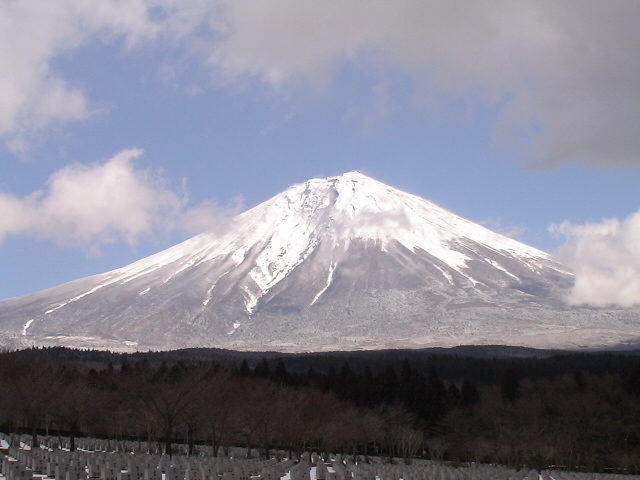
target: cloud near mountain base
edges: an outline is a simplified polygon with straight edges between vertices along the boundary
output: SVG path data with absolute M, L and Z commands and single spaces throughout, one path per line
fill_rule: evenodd
M 624 220 L 614 219 L 604 219 L 600 222 L 578 225 L 567 222 L 551 227 L 551 232 L 566 236 L 567 242 L 558 251 L 559 260 L 572 268 L 575 274 L 575 285 L 566 299 L 571 305 L 589 305 L 599 307 L 614 306 L 627 307 L 640 305 L 640 212 L 636 212 Z

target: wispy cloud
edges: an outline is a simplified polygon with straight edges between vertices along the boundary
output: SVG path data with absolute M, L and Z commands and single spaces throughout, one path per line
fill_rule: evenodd
M 187 2 L 179 9 L 173 8 L 180 2 L 135 0 L 124 2 L 117 0 L 107 0 L 96 2 L 89 0 L 71 0 L 63 2 L 43 2 L 38 0 L 0 1 L 0 136 L 9 148 L 20 155 L 28 149 L 33 136 L 53 125 L 85 119 L 92 114 L 91 103 L 82 87 L 74 84 L 61 72 L 52 67 L 52 62 L 61 55 L 70 53 L 90 42 L 119 43 L 126 50 L 171 38 L 175 40 L 190 31 L 197 24 L 195 10 L 199 2 Z
M 206 65 L 224 85 L 231 86 L 258 81 L 282 92 L 295 87 L 295 91 L 316 92 L 331 84 L 340 66 L 349 63 L 372 78 L 371 85 L 385 85 L 384 97 L 372 92 L 374 114 L 384 114 L 386 106 L 412 98 L 422 108 L 449 111 L 452 104 L 465 106 L 467 112 L 489 106 L 500 111 L 494 126 L 496 138 L 524 146 L 523 155 L 545 166 L 574 161 L 605 165 L 640 164 L 640 135 L 636 134 L 640 118 L 640 55 L 636 54 L 640 31 L 637 27 L 640 5 L 636 0 L 577 4 L 570 0 L 541 0 L 536 2 L 436 0 L 363 1 L 325 0 L 321 1 L 253 0 L 222 1 L 182 0 L 119 0 L 50 2 L 23 0 L 0 3 L 0 137 L 17 152 L 27 148 L 31 135 L 52 125 L 86 119 L 91 113 L 91 101 L 84 90 L 51 65 L 55 59 L 93 41 L 122 45 L 123 50 L 151 47 L 179 61 L 175 64 Z M 399 74 L 414 92 L 401 98 L 388 97 Z
M 568 242 L 559 249 L 557 254 L 560 260 L 572 268 L 575 274 L 575 284 L 567 300 L 570 304 L 579 305 L 583 304 L 601 307 L 615 305 L 626 307 L 640 304 L 640 212 L 636 212 L 624 220 L 613 218 L 577 226 L 567 222 L 550 227 L 553 233 L 565 236 Z
M 208 230 L 222 230 L 228 223 L 235 210 L 218 207 L 211 202 L 189 207 L 186 193 L 172 190 L 160 174 L 137 168 L 134 162 L 143 153 L 141 149 L 125 149 L 105 162 L 90 165 L 72 164 L 54 173 L 48 180 L 44 189 L 22 198 L 0 191 L 0 241 L 8 235 L 23 235 L 55 241 L 59 244 L 86 247 L 96 254 L 102 245 L 122 241 L 132 244 L 143 238 L 180 229 L 192 234 Z
M 495 218 L 491 219 L 486 219 L 479 222 L 484 227 L 495 232 L 513 239 L 521 238 L 526 231 L 525 227 L 521 225 L 505 225 L 500 219 Z
M 570 0 L 527 2 L 454 0 L 446 2 L 418 0 L 355 2 L 337 0 L 300 2 L 277 0 L 246 0 L 227 3 L 223 16 L 214 16 L 219 37 L 211 43 L 209 60 L 229 82 L 253 77 L 280 89 L 302 82 L 318 89 L 329 83 L 337 67 L 345 62 L 354 62 L 371 75 L 392 78 L 400 71 L 414 79 L 414 99 L 420 99 L 425 109 L 460 102 L 472 109 L 489 105 L 501 109 L 495 125 L 496 138 L 523 143 L 530 159 L 547 166 L 569 161 L 608 165 L 640 163 L 640 139 L 636 128 L 640 120 L 640 56 L 632 54 L 640 43 L 636 20 L 640 15 L 640 4 L 634 1 L 590 2 L 578 6 Z

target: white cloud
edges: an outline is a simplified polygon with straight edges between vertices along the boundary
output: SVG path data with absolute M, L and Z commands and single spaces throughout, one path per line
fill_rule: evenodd
M 167 35 L 175 38 L 184 34 L 185 25 L 195 24 L 194 7 L 184 8 L 179 12 L 174 11 L 171 1 L 153 0 L 102 0 L 98 2 L 91 0 L 67 0 L 63 2 L 35 0 L 1 0 L 0 5 L 0 135 L 11 149 L 18 153 L 26 150 L 33 135 L 54 124 L 86 119 L 91 113 L 90 103 L 83 89 L 74 85 L 52 66 L 52 61 L 61 55 L 74 50 L 91 41 L 111 42 L 122 41 L 127 49 L 154 41 L 162 41 Z
M 62 48 L 77 44 L 77 39 L 69 25 L 69 12 L 52 2 L 0 2 L 0 135 L 12 137 L 14 146 L 23 145 L 19 137 L 52 122 L 82 119 L 88 114 L 84 96 L 78 90 L 68 86 L 64 80 L 54 74 L 48 66 L 49 59 Z
M 541 0 L 536 2 L 403 0 L 398 2 L 337 0 L 294 2 L 283 0 L 243 0 L 227 2 L 224 17 L 214 17 L 212 28 L 221 36 L 211 43 L 210 60 L 230 82 L 245 78 L 257 78 L 280 89 L 301 81 L 318 89 L 327 84 L 338 66 L 345 62 L 353 62 L 373 75 L 409 74 L 416 86 L 414 98 L 419 99 L 429 108 L 451 109 L 451 100 L 463 99 L 472 109 L 488 105 L 500 107 L 501 113 L 495 127 L 496 137 L 509 141 L 525 139 L 524 144 L 536 151 L 530 157 L 548 165 L 571 161 L 611 164 L 640 163 L 640 138 L 636 128 L 640 121 L 640 58 L 637 52 L 640 36 L 636 20 L 640 15 L 640 3 L 633 1 L 575 3 L 569 0 Z
M 572 305 L 589 305 L 601 307 L 612 305 L 627 307 L 640 304 L 640 212 L 636 212 L 624 220 L 612 219 L 604 219 L 600 222 L 578 225 L 574 225 L 568 222 L 550 227 L 552 232 L 563 235 L 567 238 L 567 243 L 558 250 L 558 258 L 572 268 L 575 274 L 575 284 L 567 300 Z
M 384 0 L 314 0 L 294 2 L 287 0 L 100 0 L 70 0 L 58 2 L 0 0 L 0 135 L 16 152 L 26 148 L 32 135 L 53 124 L 86 119 L 91 113 L 91 103 L 84 90 L 51 66 L 55 59 L 93 41 L 124 44 L 125 49 L 153 46 L 177 60 L 170 65 L 205 62 L 230 87 L 251 79 L 266 83 L 279 91 L 306 86 L 317 91 L 330 84 L 340 66 L 349 63 L 374 78 L 371 85 L 385 85 L 385 97 L 370 95 L 385 103 L 371 106 L 374 115 L 383 114 L 386 107 L 409 97 L 424 108 L 447 113 L 461 104 L 470 111 L 489 106 L 500 110 L 495 126 L 496 138 L 528 147 L 529 157 L 547 166 L 569 161 L 614 165 L 640 163 L 640 135 L 636 134 L 640 119 L 640 32 L 636 21 L 640 16 L 640 2 L 633 0 L 579 3 L 572 0 L 538 0 L 530 3 L 504 0 L 400 0 L 392 2 Z M 403 75 L 403 98 L 390 98 L 391 82 Z M 407 96 L 406 85 L 412 85 L 414 91 Z M 158 74 L 168 66 L 158 66 Z
M 51 175 L 44 189 L 23 198 L 0 192 L 0 240 L 9 235 L 26 235 L 42 239 L 52 240 L 63 245 L 85 246 L 97 252 L 101 245 L 122 241 L 133 244 L 142 238 L 179 229 L 192 233 L 223 228 L 228 222 L 233 209 L 221 209 L 210 203 L 188 207 L 186 195 L 171 190 L 161 176 L 135 167 L 134 162 L 143 152 L 139 149 L 126 149 L 105 162 L 91 165 L 72 164 Z

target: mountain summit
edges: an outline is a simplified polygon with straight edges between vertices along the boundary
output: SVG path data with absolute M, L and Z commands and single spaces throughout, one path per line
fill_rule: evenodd
M 640 316 L 637 311 L 601 311 L 566 307 L 559 299 L 572 282 L 572 275 L 547 254 L 496 233 L 445 210 L 422 198 L 398 190 L 355 171 L 339 176 L 312 180 L 293 186 L 269 200 L 237 216 L 224 236 L 204 233 L 164 251 L 117 270 L 79 280 L 27 296 L 0 302 L 0 334 L 5 345 L 48 344 L 117 349 L 166 349 L 190 347 L 217 347 L 258 350 L 309 351 L 436 346 L 492 343 L 546 347 L 603 346 L 636 338 Z

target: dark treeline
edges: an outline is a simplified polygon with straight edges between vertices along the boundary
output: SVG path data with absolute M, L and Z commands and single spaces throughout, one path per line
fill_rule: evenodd
M 375 374 L 392 366 L 398 375 L 404 361 L 408 360 L 413 367 L 426 375 L 433 367 L 445 381 L 459 381 L 467 379 L 477 384 L 500 384 L 504 370 L 512 370 L 522 379 L 551 379 L 578 371 L 594 374 L 617 374 L 624 375 L 640 362 L 640 350 L 616 352 L 572 352 L 539 350 L 521 347 L 487 346 L 463 346 L 452 348 L 439 348 L 416 350 L 396 350 L 286 354 L 271 352 L 241 352 L 218 349 L 186 349 L 171 351 L 123 353 L 55 347 L 35 348 L 12 352 L 12 354 L 27 361 L 35 355 L 61 361 L 77 361 L 94 365 L 96 369 L 105 368 L 109 363 L 117 365 L 125 361 L 134 364 L 144 361 L 155 368 L 162 363 L 183 363 L 212 362 L 227 366 L 238 365 L 245 359 L 251 369 L 265 360 L 273 371 L 278 361 L 283 361 L 288 372 L 295 374 L 306 374 L 311 367 L 316 372 L 326 374 L 332 368 L 338 371 L 346 361 L 354 372 L 363 373 L 367 367 Z
M 129 355 L 120 356 L 121 363 L 115 365 L 107 355 L 105 368 L 94 368 L 100 362 L 91 352 L 89 361 L 53 359 L 48 350 L 37 350 L 0 354 L 0 428 L 6 433 L 20 432 L 32 435 L 32 444 L 38 446 L 38 434 L 59 432 L 69 437 L 72 451 L 78 435 L 119 440 L 141 439 L 162 444 L 166 454 L 172 454 L 172 441 L 187 443 L 191 453 L 199 442 L 213 446 L 216 454 L 232 445 L 246 446 L 249 457 L 255 449 L 267 458 L 273 448 L 285 449 L 298 458 L 307 450 L 367 456 L 373 453 L 410 459 L 418 453 L 423 442 L 423 434 L 415 417 L 399 404 L 380 404 L 375 408 L 364 408 L 345 400 L 339 400 L 333 392 L 320 390 L 309 382 L 292 387 L 288 373 L 283 372 L 283 381 L 278 381 L 267 371 L 257 368 L 244 372 L 242 368 L 228 367 L 212 362 L 162 362 L 155 366 L 145 358 L 132 363 Z M 63 356 L 72 357 L 73 352 L 67 351 Z
M 204 350 L 123 354 L 54 348 L 8 352 L 0 355 L 0 425 L 5 432 L 38 433 L 58 431 L 70 436 L 86 435 L 117 440 L 143 439 L 159 443 L 170 454 L 172 440 L 187 443 L 191 452 L 199 442 L 214 446 L 216 453 L 231 445 L 243 445 L 267 457 L 273 448 L 285 449 L 298 456 L 306 450 L 366 456 L 372 454 L 408 458 L 419 455 L 438 460 L 491 462 L 538 468 L 551 466 L 596 471 L 640 472 L 640 358 L 630 354 L 564 354 L 501 358 L 444 354 L 398 356 L 406 352 L 391 352 L 293 356 L 215 352 L 215 362 Z

